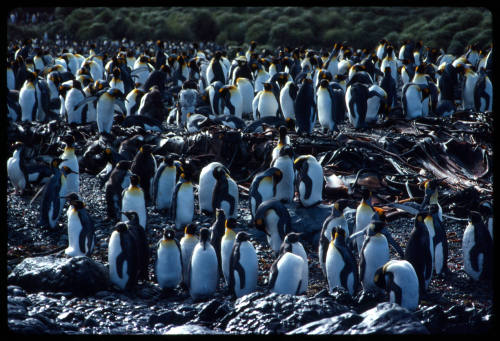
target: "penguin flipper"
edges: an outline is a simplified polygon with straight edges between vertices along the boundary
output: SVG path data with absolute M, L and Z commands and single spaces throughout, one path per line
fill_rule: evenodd
M 98 100 L 99 97 L 96 95 L 92 96 L 86 97 L 84 99 L 74 106 L 74 110 L 77 111 L 81 109 L 85 104 L 92 102 L 96 100 Z
M 387 240 L 394 248 L 398 253 L 403 260 L 404 258 L 404 253 L 400 245 L 394 240 L 389 231 L 385 228 L 383 228 L 381 232 L 385 235 Z
M 177 202 L 177 198 L 178 192 L 182 184 L 182 182 L 178 182 L 175 187 L 172 199 L 172 208 L 170 214 L 171 212 L 171 218 L 175 223 L 176 216 Z

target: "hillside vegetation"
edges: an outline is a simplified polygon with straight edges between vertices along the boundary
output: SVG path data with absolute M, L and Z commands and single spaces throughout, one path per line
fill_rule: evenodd
M 221 45 L 247 45 L 252 40 L 258 41 L 259 47 L 300 46 L 331 49 L 333 41 L 346 41 L 355 48 L 373 48 L 382 37 L 398 45 L 402 39 L 422 40 L 426 46 L 443 48 L 447 53 L 460 54 L 468 44 L 476 43 L 484 49 L 492 42 L 492 14 L 488 9 L 479 7 L 292 7 L 131 7 L 106 8 L 102 7 L 64 8 L 16 8 L 17 13 L 42 12 L 46 21 L 40 19 L 36 24 L 12 23 L 8 19 L 7 36 L 9 40 L 43 36 L 46 31 L 50 40 L 58 33 L 74 40 L 115 39 L 127 38 L 138 42 L 150 40 L 214 41 Z

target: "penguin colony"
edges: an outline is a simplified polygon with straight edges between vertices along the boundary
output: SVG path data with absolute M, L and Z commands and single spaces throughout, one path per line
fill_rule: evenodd
M 399 105 L 403 119 L 412 120 L 420 117 L 453 115 L 456 110 L 492 111 L 492 47 L 486 50 L 470 45 L 464 55 L 458 57 L 423 46 L 422 42 L 406 41 L 398 48 L 383 38 L 371 52 L 336 43 L 330 52 L 284 47 L 274 55 L 269 51 L 257 52 L 257 42 L 251 42 L 247 52 L 240 48 L 231 60 L 223 50 L 212 51 L 195 43 L 178 47 L 161 40 L 148 47 L 126 42 L 110 55 L 91 44 L 79 50 L 71 48 L 53 54 L 33 39 L 10 47 L 7 55 L 8 119 L 13 123 L 63 121 L 70 125 L 94 124 L 102 142 L 112 138 L 115 126 L 139 126 L 146 135 L 148 130 L 162 131 L 164 121 L 192 133 L 218 123 L 232 129 L 244 129 L 249 121 L 265 119 L 278 121 L 279 138 L 274 149 L 266 151 L 267 168 L 252 176 L 248 197 L 252 220 L 246 225 L 238 215 L 240 190 L 227 165 L 214 161 L 205 163 L 201 169 L 180 154 L 155 155 L 158 146 L 147 144 L 140 134 L 123 141 L 118 151 L 108 147 L 101 152 L 105 166 L 97 177 L 102 178 L 107 210 L 103 214 L 116 225 L 108 241 L 108 265 L 111 282 L 121 290 L 133 290 L 140 281 L 150 280 L 148 270 L 153 252 L 145 233 L 149 228 L 146 207 L 150 206 L 171 220 L 155 247 L 154 279 L 165 292 L 181 286 L 196 300 L 209 298 L 219 287 L 219 278 L 235 298 L 257 290 L 258 262 L 252 234 L 240 230 L 253 228 L 263 233 L 275 258 L 268 275 L 267 285 L 272 292 L 295 295 L 307 293 L 309 271 L 308 258 L 299 234 L 295 233 L 287 206 L 296 200 L 304 209 L 322 204 L 324 183 L 323 168 L 314 155 L 297 155 L 287 133 L 294 130 L 298 135 L 323 134 L 334 135 L 340 123 L 348 122 L 356 129 L 371 126 L 396 113 Z M 352 295 L 359 291 L 386 293 L 389 300 L 411 310 L 415 310 L 433 278 L 449 273 L 447 243 L 441 207 L 438 202 L 438 181 L 425 181 L 425 197 L 415 213 L 414 226 L 404 251 L 387 231 L 384 212 L 372 202 L 372 193 L 365 189 L 356 211 L 355 227 L 349 227 L 343 214 L 349 203 L 342 199 L 331 204 L 331 215 L 324 220 L 317 248 L 322 272 L 330 290 L 340 286 Z M 26 190 L 40 188 L 34 198 L 41 197 L 38 227 L 55 229 L 61 221 L 67 227 L 68 241 L 67 256 L 91 256 L 95 245 L 94 222 L 79 194 L 80 154 L 72 134 L 61 138 L 62 153 L 47 164 L 29 162 L 23 141 L 16 142 L 7 163 L 8 177 L 17 195 L 25 195 Z M 472 211 L 463 236 L 464 271 L 474 280 L 490 279 L 492 275 L 493 232 L 491 203 L 485 201 L 478 212 Z M 213 227 L 198 229 L 195 214 L 204 214 L 213 218 Z M 389 244 L 397 251 L 400 259 L 390 259 Z M 67 220 L 59 219 L 67 201 Z

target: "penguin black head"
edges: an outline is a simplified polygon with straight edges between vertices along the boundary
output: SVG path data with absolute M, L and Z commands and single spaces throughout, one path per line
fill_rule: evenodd
M 128 220 L 132 223 L 138 223 L 139 221 L 139 217 L 137 213 L 138 212 L 132 211 L 126 211 L 121 213 L 126 216 Z
M 122 222 L 118 222 L 115 226 L 114 230 L 120 233 L 124 232 L 128 230 L 128 227 L 126 223 Z
M 333 229 L 332 230 L 332 240 L 337 240 L 337 239 L 341 240 L 345 240 L 346 233 L 344 229 L 339 226 Z
M 294 153 L 293 149 L 290 145 L 286 145 L 282 147 L 279 152 L 279 156 L 288 156 L 293 159 L 294 157 Z
M 119 68 L 118 67 L 114 67 L 112 71 L 113 76 L 116 78 L 120 78 L 121 72 Z
M 199 238 L 200 243 L 204 245 L 209 239 L 210 235 L 210 232 L 208 228 L 202 228 L 200 231 L 200 240 Z
M 131 165 L 131 161 L 127 160 L 120 160 L 116 165 L 117 168 L 121 170 L 127 170 L 129 169 Z
M 484 216 L 488 216 L 493 214 L 493 208 L 490 202 L 486 200 L 484 201 L 482 201 L 479 205 L 478 211 Z M 437 209 L 437 205 L 435 205 L 436 207 Z
M 73 192 L 64 197 L 67 201 L 71 202 L 72 201 L 79 200 L 79 197 L 77 193 Z
M 371 227 L 370 230 L 371 230 L 373 234 L 381 233 L 385 226 L 385 222 L 383 221 L 376 220 L 372 220 L 370 223 Z
M 326 79 L 322 79 L 320 82 L 320 87 L 324 88 L 328 88 L 329 85 L 329 81 Z
M 225 217 L 225 212 L 224 210 L 220 208 L 216 208 L 215 217 L 216 215 L 216 220 L 223 219 L 224 221 L 226 220 Z
M 366 188 L 363 188 L 362 195 L 363 200 L 366 201 L 370 200 L 372 196 L 372 194 L 370 190 Z
M 253 41 L 251 41 L 250 44 L 251 48 L 254 49 L 255 49 L 256 45 L 257 47 L 257 42 Z
M 285 236 L 284 241 L 285 243 L 289 243 L 291 244 L 299 242 L 301 233 L 291 232 Z
M 174 240 L 175 238 L 175 231 L 171 228 L 165 228 L 165 230 L 163 232 L 163 239 L 166 240 Z
M 187 225 L 186 224 L 184 231 L 185 235 L 194 235 L 196 231 L 196 224 L 192 223 Z
M 427 215 L 427 213 L 425 212 L 418 212 L 415 218 L 415 226 L 419 225 L 423 223 Z
M 71 148 L 75 142 L 75 139 L 73 135 L 64 135 L 61 139 L 64 144 L 68 147 Z
M 243 231 L 236 233 L 236 242 L 240 243 L 245 241 L 249 241 L 250 239 L 250 235 L 247 233 Z
M 268 91 L 272 91 L 273 88 L 272 83 L 266 82 L 264 84 L 263 82 L 264 88 L 264 90 Z
M 335 212 L 343 213 L 344 209 L 347 207 L 348 203 L 349 202 L 345 199 L 340 199 L 336 201 L 332 207 L 332 212 L 337 211 Z
M 58 168 L 59 166 L 64 160 L 63 160 L 59 158 L 54 158 L 51 162 L 51 167 L 54 168 Z
M 137 187 L 139 185 L 140 179 L 139 175 L 135 174 L 132 174 L 130 177 L 130 182 L 132 186 Z
M 139 152 L 144 154 L 151 153 L 153 146 L 149 144 L 144 144 L 140 147 Z
M 229 229 L 234 230 L 237 226 L 237 222 L 235 218 L 227 218 L 225 222 L 225 227 Z
M 470 211 L 469 214 L 469 221 L 475 226 L 479 226 L 477 225 L 483 224 L 483 222 L 481 214 L 475 211 Z
M 34 82 L 35 81 L 37 77 L 36 73 L 31 72 L 27 72 L 26 76 L 26 80 L 30 82 Z
M 23 146 L 25 146 L 23 142 L 19 141 L 17 141 L 12 145 L 12 149 L 15 150 L 17 150 L 23 148 L 25 147 Z
M 71 200 L 69 204 L 75 208 L 73 209 L 80 210 L 86 207 L 85 203 L 80 200 Z
M 214 58 L 217 60 L 221 59 L 222 55 L 222 52 L 218 50 L 218 51 L 215 52 Z
M 121 98 L 125 95 L 119 89 L 115 88 L 112 88 L 107 91 L 108 94 L 115 98 Z

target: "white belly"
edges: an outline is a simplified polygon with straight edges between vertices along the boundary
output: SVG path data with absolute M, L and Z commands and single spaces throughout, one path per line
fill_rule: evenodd
M 18 158 L 12 157 L 8 159 L 7 166 L 8 175 L 10 180 L 15 188 L 19 190 L 23 190 L 26 186 L 26 181 L 20 168 L 20 161 Z M 18 153 L 17 150 L 16 153 Z
M 84 256 L 87 250 L 81 250 L 79 244 L 79 237 L 82 230 L 83 229 L 79 218 L 77 213 L 72 212 L 72 208 L 70 207 L 67 214 L 68 220 L 68 248 L 65 249 L 65 254 L 72 257 L 79 256 Z
M 277 225 L 278 225 L 279 217 L 273 209 L 270 213 L 266 214 L 265 220 L 266 226 L 267 231 L 269 235 L 267 237 L 268 242 L 270 245 L 272 250 L 277 254 L 279 251 L 282 241 L 281 237 L 279 233 Z
M 332 105 L 330 96 L 328 90 L 320 88 L 317 94 L 317 103 L 318 117 L 321 127 L 326 129 L 333 130 L 334 124 L 332 117 Z
M 291 253 L 287 252 L 280 260 L 277 265 L 278 275 L 273 288 L 272 291 L 279 294 L 287 294 L 294 295 L 296 294 L 299 283 L 302 279 L 303 260 L 301 257 Z
M 128 190 L 124 195 L 122 199 L 122 212 L 131 211 L 137 212 L 139 219 L 139 223 L 145 230 L 147 221 L 146 210 L 144 195 L 142 193 L 130 193 Z M 122 221 L 128 221 L 128 218 L 122 214 Z
M 171 206 L 173 194 L 175 188 L 176 182 L 176 172 L 167 170 L 163 174 L 158 181 L 158 185 L 156 203 L 156 208 L 161 209 L 170 208 Z
M 235 287 L 235 291 L 237 298 L 255 291 L 257 283 L 258 267 L 258 261 L 256 252 L 254 246 L 249 242 L 243 242 L 240 246 L 240 257 L 239 261 L 245 273 L 245 283 L 243 289 L 240 288 L 240 279 L 237 271 L 234 271 Z
M 191 184 L 189 188 L 182 188 L 178 191 L 177 196 L 176 216 L 175 223 L 177 230 L 182 228 L 193 221 L 194 211 L 194 194 L 193 189 Z M 188 186 L 187 184 L 182 186 Z
M 111 282 L 113 283 L 122 289 L 124 289 L 128 281 L 127 266 L 128 266 L 127 261 L 123 261 L 122 276 L 124 277 L 119 277 L 116 265 L 116 260 L 122 251 L 120 243 L 120 238 L 118 232 L 114 231 L 111 236 L 109 241 L 108 250 L 108 255 L 109 273 Z
M 218 263 L 216 254 L 214 248 L 208 243 L 206 244 L 206 248 L 204 251 L 201 244 L 197 244 L 193 252 L 191 263 L 191 270 L 189 287 L 190 295 L 194 299 L 210 296 L 215 292 L 218 281 Z
M 157 279 L 159 285 L 162 289 L 167 288 L 174 288 L 181 282 L 182 278 L 182 272 L 181 257 L 179 252 L 176 246 L 169 245 L 168 247 L 159 247 L 157 251 L 157 261 L 155 266 L 155 270 Z M 171 244 L 176 242 L 170 241 Z
M 189 279 L 188 278 L 188 267 L 191 261 L 191 257 L 194 249 L 197 243 L 198 243 L 198 239 L 197 238 L 193 236 L 189 236 L 189 237 L 184 236 L 181 240 L 180 243 L 181 251 L 183 266 L 183 278 L 185 283 L 187 284 Z
M 280 200 L 282 199 L 292 202 L 294 197 L 294 176 L 293 162 L 290 158 L 286 157 L 279 157 L 274 164 L 274 168 L 275 167 L 281 170 L 283 175 L 281 180 L 276 187 L 276 199 Z
M 382 236 L 372 236 L 368 244 L 363 251 L 365 262 L 365 270 L 363 278 L 361 280 L 363 287 L 363 291 L 379 291 L 380 289 L 374 282 L 374 275 L 376 270 L 380 267 L 384 265 L 389 259 L 389 250 L 387 240 Z
M 265 93 L 260 96 L 260 99 L 258 105 L 258 109 L 260 113 L 260 117 L 262 118 L 268 116 L 276 116 L 276 114 L 278 110 L 278 104 L 273 94 L 269 94 Z
M 114 101 L 104 99 L 97 102 L 97 116 L 96 114 L 98 129 L 100 133 L 105 132 L 109 133 L 113 124 L 114 114 Z
M 482 271 L 483 265 L 484 254 L 478 254 L 478 271 L 476 271 L 472 268 L 472 264 L 471 260 L 469 256 L 470 251 L 475 244 L 474 231 L 473 225 L 469 223 L 466 228 L 463 235 L 462 243 L 464 270 L 469 276 L 475 280 L 479 280 Z
M 227 285 L 229 285 L 229 268 L 231 253 L 232 248 L 234 244 L 234 238 L 228 238 L 224 235 L 221 241 L 221 265 L 224 278 Z

